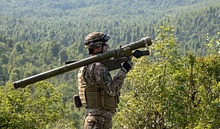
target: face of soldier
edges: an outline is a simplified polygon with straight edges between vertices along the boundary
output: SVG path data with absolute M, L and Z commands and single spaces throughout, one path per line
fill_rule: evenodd
M 109 46 L 109 45 L 105 43 L 104 45 L 103 43 L 103 47 L 100 47 L 93 49 L 93 53 L 100 53 L 100 52 L 104 53 L 108 50 Z

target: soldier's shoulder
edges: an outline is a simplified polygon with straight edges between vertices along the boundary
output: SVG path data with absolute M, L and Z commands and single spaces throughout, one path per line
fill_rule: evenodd
M 100 62 L 95 62 L 95 65 L 98 66 L 105 67 L 103 66 L 105 65 Z
M 105 68 L 105 65 L 100 62 L 95 62 L 91 65 L 94 65 L 92 66 L 99 69 L 100 68 Z
M 82 72 L 85 68 L 85 66 L 79 68 L 79 73 L 83 73 Z
M 98 62 L 96 62 L 89 64 L 87 67 L 87 71 L 91 71 L 91 73 L 94 73 L 94 71 L 101 71 L 102 69 L 106 69 L 106 68 L 102 63 Z

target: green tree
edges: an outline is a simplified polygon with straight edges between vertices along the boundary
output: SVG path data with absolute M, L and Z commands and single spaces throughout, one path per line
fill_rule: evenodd
M 122 93 L 121 102 L 119 105 L 119 111 L 114 118 L 115 123 L 114 128 L 205 128 L 219 128 L 219 123 L 220 119 L 219 114 L 220 113 L 219 108 L 220 100 L 219 96 L 220 92 L 219 81 L 220 62 L 216 55 L 203 58 L 196 58 L 194 54 L 190 54 L 186 57 L 180 57 L 178 54 L 178 48 L 173 33 L 173 27 L 166 24 L 163 24 L 158 31 L 157 39 L 151 49 L 155 52 L 152 53 L 153 60 L 143 57 L 137 61 L 135 63 L 134 69 L 128 74 L 125 92 Z
M 14 89 L 11 84 L 7 84 L 6 87 L 0 87 L 0 107 L 1 105 L 0 114 L 0 127 L 4 129 L 9 128 L 19 128 L 23 129 L 28 128 L 39 129 L 48 127 L 48 128 L 54 125 L 62 127 L 63 126 L 60 122 L 65 115 L 63 112 L 61 95 L 57 92 L 54 89 L 51 84 L 49 84 L 44 82 L 40 82 L 36 84 L 35 83 L 34 87 L 31 86 L 27 88 L 14 90 Z M 68 126 L 74 128 L 73 123 L 69 122 Z

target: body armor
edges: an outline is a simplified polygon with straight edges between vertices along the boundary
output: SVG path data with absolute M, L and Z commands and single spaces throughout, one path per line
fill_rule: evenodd
M 91 65 L 83 67 L 80 68 L 78 75 L 78 82 L 79 96 L 83 106 L 87 108 L 102 108 L 110 111 L 115 112 L 116 106 L 117 108 L 117 104 L 119 101 L 119 95 L 113 96 L 108 95 L 103 87 L 96 84 L 95 82 L 92 84 L 87 81 L 87 77 L 89 76 L 91 77 L 96 75 L 86 75 L 86 70 L 91 70 L 89 69 L 93 67 Z

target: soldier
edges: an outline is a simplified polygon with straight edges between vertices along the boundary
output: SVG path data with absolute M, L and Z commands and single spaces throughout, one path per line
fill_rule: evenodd
M 130 60 L 123 63 L 121 68 L 116 75 L 112 78 L 110 74 L 108 69 L 102 63 L 96 62 L 80 68 L 78 75 L 78 82 L 79 96 L 83 106 L 86 108 L 86 114 L 84 120 L 84 129 L 112 129 L 112 117 L 116 111 L 117 104 L 119 101 L 119 92 L 122 86 L 127 74 L 132 67 Z M 108 35 L 101 32 L 92 32 L 85 37 L 84 45 L 89 51 L 90 57 L 100 53 L 104 53 L 108 50 L 109 46 L 107 42 L 110 38 Z

